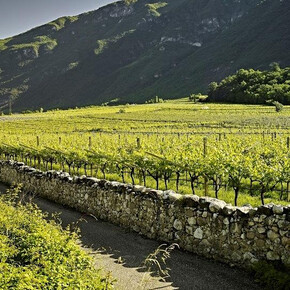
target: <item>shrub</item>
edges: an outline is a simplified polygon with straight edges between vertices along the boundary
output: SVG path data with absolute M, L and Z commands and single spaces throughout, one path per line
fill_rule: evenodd
M 282 106 L 284 105 L 276 101 L 275 101 L 272 103 L 275 107 L 276 112 L 281 112 L 282 111 L 284 106 Z
M 282 268 L 280 264 L 279 266 L 280 268 L 274 266 L 274 264 L 271 264 L 265 261 L 261 261 L 256 263 L 253 267 L 253 271 L 255 272 L 255 277 L 257 281 L 263 285 L 266 289 L 270 289 L 283 290 L 290 289 L 290 268 L 285 266 L 283 267 Z
M 77 244 L 77 235 L 68 230 L 64 230 L 54 221 L 49 222 L 44 219 L 46 216 L 35 206 L 30 204 L 26 205 L 19 204 L 19 199 L 15 199 L 15 191 L 10 192 L 13 197 L 12 201 L 7 202 L 7 194 L 0 198 L 0 289 L 111 289 L 111 284 L 109 276 L 103 277 L 99 270 L 96 270 L 93 265 L 92 260 Z
M 121 114 L 126 113 L 126 110 L 124 109 L 119 109 L 118 113 Z

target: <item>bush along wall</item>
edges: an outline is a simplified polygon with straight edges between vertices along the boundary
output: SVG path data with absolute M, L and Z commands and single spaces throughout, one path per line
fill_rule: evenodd
M 274 261 L 286 265 L 290 265 L 290 206 L 282 206 L 270 204 L 256 208 L 248 207 L 234 207 L 214 198 L 200 197 L 193 195 L 181 195 L 171 191 L 160 191 L 140 186 L 135 186 L 83 176 L 79 177 L 72 177 L 68 173 L 53 171 L 42 172 L 15 161 L 0 161 L 0 181 L 7 183 L 22 183 L 26 192 L 32 192 L 53 201 L 70 207 L 82 212 L 92 214 L 98 218 L 118 225 L 139 233 L 147 237 L 170 243 L 178 243 L 182 249 L 224 262 L 246 268 L 259 261 Z

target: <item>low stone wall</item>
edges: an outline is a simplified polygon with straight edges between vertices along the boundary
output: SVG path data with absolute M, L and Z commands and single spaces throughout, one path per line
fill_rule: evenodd
M 183 249 L 211 258 L 231 264 L 245 267 L 259 260 L 279 261 L 285 264 L 290 264 L 290 207 L 284 207 L 276 205 L 262 206 L 258 208 L 244 207 L 233 207 L 220 200 L 192 195 L 181 195 L 171 191 L 158 191 L 140 186 L 136 186 L 86 177 L 72 177 L 65 173 L 53 171 L 42 172 L 13 161 L 0 161 L 0 181 L 7 183 L 22 183 L 25 191 L 34 193 L 43 197 L 85 213 L 92 214 L 98 218 L 127 228 L 150 238 L 170 243 L 177 243 Z

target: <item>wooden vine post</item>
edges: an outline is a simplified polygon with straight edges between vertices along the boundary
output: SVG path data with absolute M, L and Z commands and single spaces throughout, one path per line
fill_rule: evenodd
M 92 138 L 93 137 L 89 136 L 89 149 L 91 149 L 92 145 Z
M 290 137 L 287 137 L 287 141 L 286 142 L 288 151 L 290 148 Z
M 208 194 L 208 179 L 206 175 L 204 175 L 204 186 L 205 196 L 209 195 Z M 207 155 L 207 137 L 204 137 L 203 140 L 203 146 L 204 148 L 203 147 L 204 159 Z
M 41 170 L 41 157 L 39 156 L 37 157 L 38 165 L 38 169 Z M 40 145 L 40 139 L 38 135 L 36 138 L 37 147 L 41 146 Z
M 136 140 L 137 144 L 137 148 L 140 149 L 141 148 L 141 144 L 139 136 Z

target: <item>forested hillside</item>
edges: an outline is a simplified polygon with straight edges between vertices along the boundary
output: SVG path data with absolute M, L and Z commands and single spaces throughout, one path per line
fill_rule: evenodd
M 116 98 L 119 103 L 141 103 L 157 95 L 163 98 L 179 98 L 193 93 L 206 92 L 209 82 L 218 81 L 242 68 L 267 69 L 272 62 L 277 62 L 283 67 L 290 65 L 290 27 L 289 22 L 290 8 L 289 1 L 271 0 L 264 1 L 256 0 L 195 0 L 168 0 L 164 1 L 150 0 L 140 0 L 134 3 L 116 2 L 98 10 L 73 17 L 64 17 L 20 35 L 8 39 L 0 40 L 0 107 L 7 110 L 9 97 L 14 110 L 62 108 L 106 103 Z

